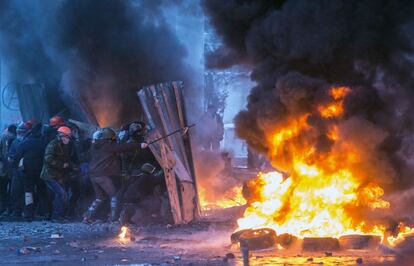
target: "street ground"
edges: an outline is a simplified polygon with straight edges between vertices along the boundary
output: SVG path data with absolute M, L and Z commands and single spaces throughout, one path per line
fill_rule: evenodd
M 0 222 L 0 265 L 138 265 L 142 266 L 157 265 L 243 265 L 241 254 L 237 248 L 230 245 L 230 236 L 234 229 L 234 218 L 240 213 L 240 209 L 234 208 L 227 210 L 223 210 L 211 213 L 198 222 L 181 226 L 161 225 L 150 225 L 143 227 L 130 227 L 126 240 L 121 241 L 118 236 L 120 229 L 118 224 L 100 223 L 88 224 L 76 223 L 59 224 L 44 221 L 24 222 Z M 334 253 L 328 256 L 324 253 L 281 252 L 276 249 L 251 252 L 250 265 L 356 265 L 358 260 L 366 265 L 371 264 L 381 265 L 385 262 L 394 262 L 394 256 L 376 251 L 367 251 Z

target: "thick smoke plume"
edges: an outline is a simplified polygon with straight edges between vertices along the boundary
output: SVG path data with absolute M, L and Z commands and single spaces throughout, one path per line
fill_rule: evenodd
M 142 86 L 169 80 L 180 80 L 190 81 L 189 68 L 184 62 L 187 52 L 166 19 L 169 14 L 166 10 L 173 5 L 177 5 L 176 1 L 170 0 L 115 1 L 109 0 L 74 0 L 52 1 L 6 0 L 0 2 L 0 41 L 1 55 L 11 74 L 8 79 L 29 82 L 48 82 L 54 91 L 64 92 L 65 102 L 79 101 L 89 113 L 91 120 L 96 120 L 101 126 L 116 125 L 138 117 L 138 102 L 135 92 Z M 190 10 L 197 10 L 197 4 L 180 3 L 183 12 Z
M 305 113 L 315 113 L 316 108 L 325 102 L 331 86 L 349 86 L 351 91 L 344 101 L 344 115 L 339 125 L 340 135 L 364 152 L 361 168 L 366 178 L 381 184 L 388 192 L 413 186 L 412 172 L 414 117 L 411 111 L 414 101 L 414 56 L 414 3 L 410 1 L 389 1 L 385 0 L 371 1 L 308 1 L 304 0 L 266 1 L 233 0 L 229 1 L 204 0 L 204 8 L 217 32 L 222 38 L 225 45 L 209 56 L 210 67 L 223 68 L 231 64 L 250 64 L 253 68 L 251 77 L 257 84 L 251 91 L 246 109 L 236 116 L 236 129 L 239 136 L 247 141 L 249 145 L 276 162 L 281 159 L 271 157 L 268 139 L 269 132 L 275 132 L 289 119 Z M 319 134 L 312 137 L 318 150 L 322 154 L 335 147 L 328 139 L 327 124 L 316 115 L 311 115 L 306 122 Z M 277 167 L 284 164 L 275 163 Z

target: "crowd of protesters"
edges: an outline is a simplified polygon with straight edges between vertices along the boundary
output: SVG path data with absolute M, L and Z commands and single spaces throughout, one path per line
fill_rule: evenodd
M 98 129 L 92 136 L 88 136 L 75 124 L 68 122 L 61 116 L 53 116 L 46 126 L 34 120 L 9 125 L 2 134 L 0 141 L 0 214 L 3 218 L 21 220 L 46 219 L 58 222 L 81 219 L 87 223 L 100 218 L 116 221 L 120 218 L 122 223 L 128 222 L 133 215 L 133 211 L 144 202 L 151 200 L 150 207 L 165 216 L 166 187 L 161 168 L 150 151 L 145 141 L 146 127 L 145 123 L 138 121 L 123 126 L 118 133 L 111 128 Z

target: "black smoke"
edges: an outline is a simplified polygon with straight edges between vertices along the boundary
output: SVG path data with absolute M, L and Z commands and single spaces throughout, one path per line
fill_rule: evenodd
M 308 1 L 304 0 L 266 1 L 233 0 L 229 1 L 205 0 L 203 5 L 211 23 L 222 38 L 224 45 L 209 57 L 210 67 L 223 68 L 233 64 L 247 64 L 253 66 L 251 77 L 257 84 L 251 91 L 246 110 L 240 112 L 236 118 L 236 131 L 249 145 L 262 153 L 268 154 L 269 149 L 265 133 L 273 131 L 294 113 L 303 113 L 312 110 L 321 102 L 329 87 L 333 85 L 351 86 L 352 92 L 345 100 L 344 128 L 349 137 L 362 145 L 366 145 L 370 164 L 379 164 L 383 166 L 380 181 L 386 183 L 387 190 L 405 188 L 413 184 L 411 175 L 412 171 L 414 120 L 411 109 L 414 103 L 414 55 L 414 1 L 368 0 L 328 0 Z M 322 139 L 325 134 L 323 126 L 311 117 L 310 124 L 321 132 Z M 322 141 L 321 150 L 329 149 L 329 143 Z M 381 179 L 386 174 L 386 180 Z
M 66 104 L 75 112 L 76 107 L 71 107 L 74 101 L 85 107 L 92 119 L 103 125 L 116 125 L 138 118 L 139 113 L 138 100 L 135 92 L 142 86 L 169 80 L 182 80 L 190 82 L 189 67 L 184 61 L 187 54 L 186 50 L 174 32 L 166 17 L 166 8 L 179 4 L 172 0 L 136 0 L 117 1 L 109 0 L 74 0 L 52 1 L 6 0 L 0 2 L 0 35 L 1 55 L 11 74 L 11 80 L 24 80 L 50 83 L 51 90 L 62 95 Z M 181 3 L 183 10 L 195 9 L 196 5 L 185 1 Z

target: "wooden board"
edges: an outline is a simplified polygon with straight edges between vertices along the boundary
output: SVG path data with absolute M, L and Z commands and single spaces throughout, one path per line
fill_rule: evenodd
M 191 150 L 190 138 L 191 130 L 187 130 L 173 135 L 161 141 L 154 143 L 150 147 L 156 158 L 164 170 L 172 214 L 175 224 L 186 223 L 198 218 L 200 213 L 200 210 L 196 186 L 196 180 Z M 163 83 L 142 88 L 138 93 L 139 98 L 145 114 L 147 123 L 151 128 L 147 141 L 151 141 L 187 126 L 187 120 L 185 110 L 183 95 L 183 86 L 181 81 Z

